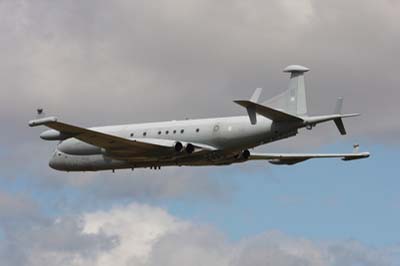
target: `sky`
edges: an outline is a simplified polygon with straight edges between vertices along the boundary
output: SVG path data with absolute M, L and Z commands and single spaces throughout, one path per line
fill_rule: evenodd
M 400 201 L 397 157 L 399 148 L 400 120 L 399 93 L 400 2 L 393 0 L 326 0 L 263 0 L 237 1 L 186 0 L 132 1 L 0 0 L 0 119 L 2 134 L 0 141 L 0 265 L 187 265 L 309 265 L 313 266 L 362 265 L 400 265 Z M 312 160 L 293 166 L 273 166 L 264 161 L 220 167 L 197 167 L 165 168 L 160 171 L 145 170 L 85 173 L 63 173 L 48 168 L 48 161 L 57 143 L 40 140 L 41 128 L 29 128 L 27 124 L 39 106 L 49 115 L 54 115 L 67 122 L 88 127 L 93 126 L 236 115 L 245 115 L 231 100 L 248 99 L 256 87 L 264 88 L 261 101 L 276 95 L 288 86 L 288 74 L 281 71 L 289 64 L 302 64 L 312 69 L 306 75 L 308 109 L 311 114 L 329 114 L 333 110 L 337 96 L 344 96 L 344 111 L 363 113 L 360 117 L 345 120 L 348 136 L 340 136 L 333 123 L 319 125 L 311 131 L 302 130 L 297 137 L 261 147 L 257 151 L 280 152 L 350 152 L 354 143 L 360 143 L 360 150 L 372 152 L 370 159 L 348 162 L 337 160 Z

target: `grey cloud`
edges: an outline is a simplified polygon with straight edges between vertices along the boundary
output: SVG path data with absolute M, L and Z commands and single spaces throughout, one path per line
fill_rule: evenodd
M 40 129 L 29 129 L 25 123 L 34 116 L 35 107 L 42 106 L 49 115 L 57 115 L 64 120 L 85 126 L 177 119 L 188 117 L 200 117 L 244 114 L 243 110 L 231 103 L 232 99 L 248 97 L 255 87 L 265 87 L 264 98 L 272 96 L 286 87 L 288 77 L 280 69 L 291 63 L 304 64 L 312 69 L 307 78 L 311 113 L 330 113 L 336 96 L 345 96 L 345 110 L 363 112 L 363 117 L 345 121 L 351 137 L 363 142 L 368 139 L 375 143 L 396 142 L 400 126 L 396 115 L 399 111 L 398 99 L 397 48 L 400 43 L 398 16 L 399 4 L 394 1 L 319 1 L 303 0 L 294 2 L 273 0 L 269 1 L 189 1 L 161 0 L 156 5 L 150 1 L 87 1 L 83 2 L 38 0 L 34 2 L 21 0 L 0 3 L 0 28 L 3 33 L 0 37 L 0 77 L 2 81 L 0 117 L 4 137 L 0 139 L 2 176 L 13 177 L 25 170 L 25 175 L 46 185 L 77 185 L 66 178 L 49 171 L 46 164 L 54 145 L 42 142 L 38 137 Z M 77 177 L 89 185 L 76 186 L 105 197 L 141 195 L 180 195 L 198 186 L 202 192 L 217 187 L 212 193 L 218 193 L 218 184 L 193 178 L 183 178 L 178 169 L 172 176 L 179 176 L 167 183 L 157 177 L 153 181 L 144 174 L 130 178 L 128 174 L 111 181 L 107 174 L 99 174 L 98 184 L 92 176 Z M 294 140 L 281 142 L 285 151 L 310 149 L 322 143 L 338 141 L 338 134 L 333 125 L 322 125 L 308 134 L 303 134 Z M 271 145 L 268 150 L 278 150 L 280 145 Z M 21 160 L 27 166 L 20 170 Z
M 107 236 L 101 233 L 93 234 L 82 234 L 82 224 L 78 217 L 62 217 L 62 218 L 44 223 L 35 223 L 31 224 L 27 227 L 15 230 L 0 242 L 0 255 L 2 262 L 11 265 L 72 265 L 80 258 L 90 260 L 102 252 L 111 249 L 118 244 L 118 238 L 113 236 Z
M 367 266 L 379 265 L 383 264 L 390 265 L 389 252 L 380 253 L 382 252 L 376 252 L 376 249 L 369 249 L 359 243 L 355 241 L 347 241 L 349 242 L 338 244 L 334 244 L 326 248 L 328 253 L 329 253 L 330 259 L 333 263 L 333 265 L 341 265 L 345 264 L 350 265 L 355 264 L 359 264 Z M 373 250 L 373 252 L 370 251 Z
M 18 204 L 14 208 L 21 215 L 19 220 L 14 220 L 14 225 L 5 224 L 3 220 L 0 224 L 0 228 L 5 230 L 0 243 L 0 259 L 4 265 L 13 265 L 17 266 L 21 265 L 73 265 L 79 257 L 86 260 L 90 260 L 101 252 L 111 249 L 119 243 L 118 237 L 114 236 L 105 235 L 101 232 L 89 234 L 83 233 L 83 226 L 84 224 L 79 216 L 66 216 L 54 219 L 47 217 L 42 213 L 37 213 L 34 219 L 29 219 L 29 212 L 22 215 L 24 209 Z M 1 217 L 5 216 L 10 220 L 10 214 L 2 208 L 0 209 Z
M 87 174 L 83 175 L 79 174 L 65 181 L 72 187 L 82 190 L 87 195 L 91 195 L 99 198 L 112 199 L 158 199 L 173 198 L 198 199 L 229 200 L 230 196 L 236 189 L 233 184 L 224 182 L 225 178 L 218 176 L 212 176 L 206 171 L 197 168 L 196 175 L 188 168 L 166 168 L 159 172 L 147 170 L 123 171 L 117 171 L 115 175 L 110 172 L 105 172 L 97 174 Z
M 14 195 L 0 190 L 0 231 L 1 235 L 0 246 L 0 261 L 5 265 L 50 265 L 57 261 L 59 265 L 68 265 L 77 255 L 88 258 L 101 251 L 107 249 L 107 250 L 118 244 L 118 238 L 111 236 L 106 236 L 100 232 L 96 234 L 82 234 L 84 224 L 79 216 L 66 216 L 56 219 L 52 219 L 46 216 L 39 207 L 36 201 L 27 195 Z M 57 259 L 51 254 L 58 254 Z
M 282 233 L 273 231 L 269 232 L 234 243 L 227 242 L 220 234 L 206 228 L 191 228 L 191 229 L 172 234 L 168 234 L 160 239 L 154 246 L 149 256 L 149 263 L 144 265 L 158 265 L 162 262 L 165 265 L 187 264 L 196 265 L 275 265 L 283 266 L 302 265 L 328 266 L 345 265 L 395 265 L 397 261 L 389 256 L 387 249 L 378 249 L 366 246 L 356 241 L 344 241 L 334 242 L 314 241 L 288 236 Z
M 194 198 L 202 197 L 223 200 L 229 198 L 234 189 L 233 184 L 224 184 L 222 179 L 216 176 L 211 176 L 205 171 L 197 171 L 196 176 L 190 171 L 182 169 L 175 170 L 171 169 L 164 169 L 162 173 L 143 172 L 138 175 L 124 174 L 114 177 L 108 173 L 97 176 L 95 182 L 87 184 L 87 189 L 96 195 L 109 197 L 148 198 L 181 198 L 179 197 Z
M 244 114 L 231 103 L 232 99 L 249 96 L 255 87 L 265 87 L 264 98 L 272 96 L 286 87 L 287 76 L 280 72 L 284 66 L 294 63 L 304 64 L 312 69 L 307 78 L 310 108 L 313 113 L 329 112 L 336 96 L 346 96 L 345 110 L 363 112 L 363 117 L 346 122 L 351 135 L 376 142 L 397 141 L 400 125 L 396 116 L 399 112 L 399 83 L 397 51 L 400 45 L 399 14 L 400 4 L 396 1 L 344 1 L 298 1 L 294 3 L 286 0 L 256 1 L 190 1 L 161 0 L 156 5 L 151 1 L 95 1 L 6 0 L 0 2 L 0 78 L 3 84 L 0 93 L 0 118 L 3 136 L 0 140 L 1 178 L 15 178 L 22 174 L 40 187 L 40 191 L 62 189 L 67 186 L 104 198 L 176 197 L 191 194 L 219 197 L 227 192 L 211 179 L 192 176 L 190 171 L 171 170 L 169 177 L 151 174 L 119 174 L 114 176 L 107 173 L 75 175 L 54 174 L 46 168 L 52 146 L 37 139 L 40 130 L 27 129 L 26 122 L 33 117 L 35 108 L 42 105 L 48 114 L 54 114 L 65 120 L 86 126 L 199 117 Z M 363 265 L 391 265 L 384 251 L 352 242 L 326 244 L 269 234 L 238 243 L 231 243 L 212 230 L 194 227 L 179 232 L 171 232 L 159 238 L 152 251 L 149 263 L 167 262 L 172 264 L 182 258 L 199 257 L 198 262 L 229 262 L 234 265 L 263 264 L 266 260 L 283 265 L 336 265 L 353 263 Z M 28 197 L 0 193 L 0 222 L 27 220 L 31 227 L 9 227 L 10 238 L 1 239 L 0 254 L 9 265 L 46 265 L 79 263 L 82 256 L 89 261 L 123 244 L 115 234 L 84 235 L 80 218 L 63 218 L 58 222 L 43 217 Z M 325 143 L 337 139 L 337 131 L 328 125 L 313 132 L 314 139 L 305 136 L 300 138 L 302 145 Z M 186 257 L 181 252 L 185 247 L 188 253 Z
M 78 121 L 100 124 L 105 123 L 181 118 L 186 115 L 193 116 L 221 115 L 240 112 L 229 101 L 235 97 L 247 97 L 255 86 L 267 86 L 266 98 L 286 86 L 286 78 L 279 70 L 288 63 L 303 63 L 314 69 L 310 74 L 310 89 L 313 109 L 320 111 L 331 98 L 344 94 L 353 107 L 373 119 L 384 111 L 391 113 L 398 110 L 392 96 L 399 81 L 394 72 L 396 61 L 392 56 L 399 42 L 397 16 L 398 4 L 392 1 L 362 2 L 335 1 L 322 4 L 317 1 L 301 1 L 297 5 L 281 4 L 289 1 L 258 1 L 247 3 L 236 1 L 225 1 L 217 3 L 210 1 L 188 1 L 184 3 L 169 0 L 161 1 L 156 7 L 152 2 L 136 1 L 114 1 L 111 5 L 108 1 L 77 3 L 65 1 L 55 2 L 42 0 L 34 4 L 22 1 L 7 5 L 15 12 L 8 12 L 5 26 L 15 26 L 8 30 L 14 42 L 8 41 L 8 54 L 15 54 L 16 58 L 2 63 L 5 70 L 11 64 L 21 67 L 3 80 L 10 83 L 7 89 L 14 89 L 25 94 L 23 110 L 29 113 L 38 103 L 47 106 L 50 111 Z M 378 128 L 367 130 L 383 133 L 399 125 L 379 120 Z M 357 122 L 363 126 L 365 121 Z M 206 109 L 202 103 L 207 103 Z
M 22 243 L 29 248 L 40 250 L 70 253 L 78 253 L 87 256 L 102 250 L 107 250 L 118 244 L 118 238 L 109 236 L 106 236 L 100 232 L 99 234 L 82 234 L 83 224 L 79 217 L 63 217 L 46 224 L 40 225 L 36 225 L 34 229 L 30 231 L 28 230 L 13 240 Z
M 2 228 L 3 234 L 7 235 L 7 230 L 11 229 L 16 227 L 23 226 L 33 221 L 38 222 L 42 220 L 39 207 L 29 196 L 20 194 L 14 195 L 8 192 L 4 191 L 0 191 L 0 228 Z
M 244 113 L 229 100 L 250 95 L 254 87 L 265 87 L 264 99 L 286 87 L 287 76 L 279 71 L 287 64 L 298 63 L 309 66 L 312 70 L 307 77 L 311 112 L 328 112 L 333 98 L 342 94 L 346 99 L 346 110 L 363 112 L 363 117 L 347 122 L 352 136 L 368 138 L 387 136 L 396 141 L 400 126 L 395 116 L 399 111 L 397 100 L 399 79 L 396 56 L 400 41 L 398 17 L 399 3 L 392 1 L 300 1 L 294 6 L 286 1 L 194 1 L 161 1 L 155 6 L 151 1 L 89 1 L 81 2 L 40 0 L 35 2 L 18 0 L 0 2 L 0 58 L 0 76 L 2 83 L 0 94 L 0 120 L 4 137 L 0 139 L 2 178 L 24 174 L 39 184 L 41 190 L 63 189 L 65 185 L 99 197 L 111 198 L 160 197 L 177 197 L 196 193 L 214 197 L 227 192 L 211 179 L 191 175 L 190 171 L 171 170 L 169 177 L 149 173 L 113 175 L 106 173 L 98 175 L 75 175 L 55 174 L 46 167 L 53 146 L 38 139 L 39 130 L 27 129 L 26 122 L 32 117 L 36 106 L 43 106 L 49 114 L 59 115 L 62 119 L 86 126 L 117 123 L 123 123 L 192 117 L 215 116 Z M 337 139 L 337 131 L 328 125 L 312 133 L 320 143 Z M 315 141 L 306 136 L 286 146 Z M 26 167 L 21 170 L 21 161 Z
M 144 265 L 160 265 L 160 263 L 167 266 L 187 264 L 194 265 L 230 265 L 230 261 L 233 254 L 234 248 L 229 244 L 221 233 L 216 231 L 211 228 L 199 226 L 195 226 L 184 229 L 177 232 L 168 233 L 157 240 L 152 248 L 151 252 L 147 261 Z
M 393 56 L 400 41 L 397 19 L 398 4 L 392 1 L 362 2 L 334 1 L 322 4 L 317 1 L 300 1 L 295 5 L 286 1 L 258 1 L 247 3 L 236 1 L 215 2 L 211 1 L 188 1 L 184 3 L 168 0 L 162 1 L 156 6 L 146 1 L 102 1 L 79 3 L 64 1 L 56 2 L 43 0 L 33 3 L 26 1 L 4 1 L 2 13 L 4 33 L 2 47 L 5 54 L 2 61 L 4 90 L 3 120 L 15 124 L 15 120 L 28 121 L 37 105 L 45 106 L 49 113 L 86 125 L 137 122 L 189 117 L 215 116 L 244 113 L 231 103 L 230 99 L 249 96 L 255 86 L 266 87 L 265 97 L 269 97 L 286 87 L 287 77 L 280 72 L 281 68 L 290 63 L 301 63 L 313 68 L 308 78 L 311 109 L 315 112 L 332 111 L 324 107 L 337 96 L 345 95 L 349 110 L 361 111 L 367 119 L 352 120 L 351 132 L 363 136 L 394 135 L 399 126 L 391 114 L 398 112 L 396 98 L 398 79 L 395 71 L 397 62 Z M 374 129 L 369 126 L 370 120 L 376 121 Z
M 108 210 L 84 213 L 80 216 L 68 217 L 60 217 L 49 220 L 48 224 L 36 224 L 13 231 L 9 238 L 0 240 L 0 259 L 10 265 L 107 265 L 111 264 L 116 265 L 180 265 L 184 264 L 197 265 L 238 265 L 242 266 L 251 265 L 277 265 L 281 266 L 304 265 L 317 266 L 362 265 L 368 266 L 372 265 L 389 266 L 398 264 L 399 255 L 397 246 L 376 248 L 367 246 L 354 240 L 346 241 L 317 241 L 294 237 L 275 231 L 268 232 L 238 241 L 230 241 L 220 232 L 210 227 L 183 221 L 159 209 L 147 205 L 131 204 L 132 205 L 114 207 Z

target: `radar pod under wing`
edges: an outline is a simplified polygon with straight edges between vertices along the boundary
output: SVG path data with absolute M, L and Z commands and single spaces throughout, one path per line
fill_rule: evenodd
M 283 154 L 277 153 L 250 153 L 249 160 L 268 160 L 271 164 L 292 165 L 309 159 L 318 158 L 340 158 L 345 161 L 367 158 L 370 156 L 370 152 L 358 152 L 358 144 L 354 144 L 354 153 L 330 154 L 305 154 L 297 153 L 289 154 L 281 153 Z

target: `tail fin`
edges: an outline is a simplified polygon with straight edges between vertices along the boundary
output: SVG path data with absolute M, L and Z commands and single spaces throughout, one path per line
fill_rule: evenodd
M 265 105 L 273 108 L 278 109 L 293 115 L 300 116 L 306 116 L 307 114 L 306 92 L 304 78 L 304 73 L 310 70 L 304 66 L 296 65 L 290 65 L 284 69 L 284 72 L 287 72 L 291 74 L 290 76 L 289 89 L 280 94 L 263 103 Z
M 343 97 L 339 97 L 336 102 L 335 108 L 334 110 L 334 114 L 342 114 L 343 101 Z

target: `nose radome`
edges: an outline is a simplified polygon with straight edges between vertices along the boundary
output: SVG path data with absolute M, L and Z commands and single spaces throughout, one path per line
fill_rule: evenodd
M 49 161 L 49 167 L 50 167 L 54 169 L 58 170 L 57 164 L 55 156 L 53 156 Z
M 57 170 L 63 170 L 62 166 L 63 166 L 62 160 L 60 155 L 59 157 L 59 153 L 60 152 L 56 151 L 49 161 L 49 166 L 54 169 Z

